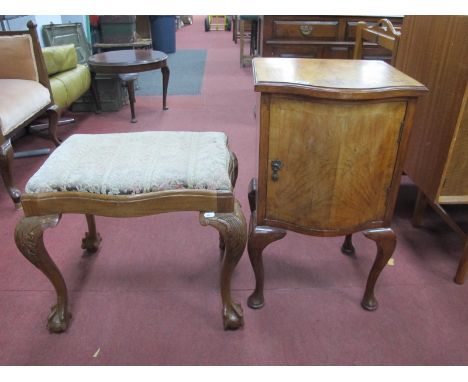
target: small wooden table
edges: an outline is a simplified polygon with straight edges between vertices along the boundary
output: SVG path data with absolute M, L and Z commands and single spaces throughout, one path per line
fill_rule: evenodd
M 161 69 L 163 80 L 163 111 L 168 109 L 166 102 L 170 71 L 167 65 L 167 55 L 163 52 L 152 50 L 119 50 L 99 53 L 88 57 L 88 63 L 92 76 L 92 89 L 96 99 L 98 113 L 101 110 L 100 99 L 97 89 L 96 73 L 109 74 L 119 74 L 126 85 L 128 90 L 131 112 L 131 123 L 137 123 L 134 106 L 135 100 L 134 83 L 136 76 L 130 74 L 153 70 L 157 69 Z
M 361 305 L 368 310 L 375 310 L 378 304 L 373 291 L 378 277 L 392 255 L 396 245 L 396 235 L 390 227 L 401 176 L 404 157 L 418 97 L 428 91 L 423 85 L 382 61 L 279 58 L 254 58 L 253 63 L 255 90 L 260 93 L 260 121 L 258 187 L 256 181 L 251 182 L 249 200 L 252 213 L 249 228 L 248 251 L 256 278 L 256 289 L 247 302 L 251 308 L 260 308 L 264 305 L 262 252 L 267 245 L 284 237 L 287 230 L 315 236 L 346 236 L 342 251 L 347 254 L 354 253 L 350 234 L 360 231 L 377 244 L 377 255 L 369 275 Z

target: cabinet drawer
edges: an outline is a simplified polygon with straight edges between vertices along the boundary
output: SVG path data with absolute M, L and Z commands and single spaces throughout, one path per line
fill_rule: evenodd
M 290 57 L 313 58 L 345 59 L 352 59 L 353 45 L 348 43 L 336 43 L 332 45 L 331 44 L 317 43 L 290 44 L 274 43 L 274 42 L 268 45 L 269 50 L 271 57 Z
M 338 40 L 338 21 L 274 21 L 273 26 L 273 32 L 272 37 L 275 39 L 300 40 Z
M 320 46 L 308 44 L 273 44 L 269 46 L 271 53 L 271 57 L 289 57 L 312 58 L 319 58 L 323 57 L 323 46 Z

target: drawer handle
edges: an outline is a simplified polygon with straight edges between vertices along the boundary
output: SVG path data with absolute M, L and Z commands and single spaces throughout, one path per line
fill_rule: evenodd
M 275 182 L 279 180 L 279 173 L 278 175 L 279 170 L 283 167 L 283 163 L 279 160 L 273 160 L 271 163 L 271 167 L 273 172 L 271 177 L 273 182 L 274 180 Z
M 313 30 L 313 26 L 309 25 L 301 25 L 299 28 L 302 35 L 307 36 L 311 34 Z

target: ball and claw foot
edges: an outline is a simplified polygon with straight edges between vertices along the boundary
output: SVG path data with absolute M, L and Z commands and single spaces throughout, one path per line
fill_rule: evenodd
M 86 250 L 91 253 L 96 253 L 99 248 L 102 239 L 99 233 L 95 234 L 97 235 L 92 235 L 87 232 L 85 234 L 85 238 L 82 239 L 82 241 L 81 248 Z
M 224 330 L 236 330 L 244 325 L 243 312 L 241 305 L 233 302 L 231 306 L 225 306 L 223 310 L 223 314 Z
M 370 311 L 375 311 L 378 307 L 378 303 L 377 299 L 373 296 L 369 297 L 371 298 L 363 298 L 361 305 L 365 310 Z
M 248 306 L 252 309 L 258 309 L 262 308 L 265 304 L 264 300 L 264 296 L 259 294 L 253 293 L 249 296 L 249 297 L 247 301 Z
M 60 333 L 66 331 L 68 327 L 71 318 L 71 314 L 67 312 L 64 308 L 59 309 L 56 304 L 51 308 L 51 312 L 48 318 L 47 329 L 48 327 L 49 332 L 54 333 Z

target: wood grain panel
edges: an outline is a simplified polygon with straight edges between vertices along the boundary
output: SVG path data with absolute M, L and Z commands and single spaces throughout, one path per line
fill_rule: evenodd
M 468 202 L 468 83 L 467 83 L 461 109 L 457 123 L 455 135 L 451 147 L 444 178 L 443 186 L 440 195 L 445 197 L 447 203 L 448 197 L 453 197 L 453 201 L 460 200 L 459 198 L 464 196 Z
M 395 66 L 400 70 L 425 84 L 429 89 L 429 94 L 421 98 L 418 102 L 413 130 L 410 138 L 404 170 L 414 182 L 432 202 L 437 202 L 438 193 L 441 188 L 443 180 L 443 174 L 454 134 L 468 75 L 468 16 L 406 16 L 404 20 L 401 39 Z
M 368 103 L 334 102 L 305 102 L 301 97 L 273 95 L 271 101 L 267 186 L 267 202 L 266 219 L 280 221 L 300 227 L 313 227 L 317 229 L 346 229 L 377 220 L 384 220 L 388 195 L 398 150 L 398 142 L 401 124 L 404 118 L 406 106 L 406 102 L 378 102 Z M 272 160 L 279 160 L 283 162 L 278 181 L 271 181 L 272 170 L 270 165 Z

